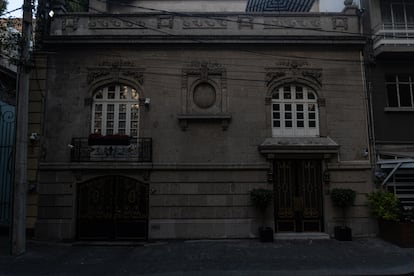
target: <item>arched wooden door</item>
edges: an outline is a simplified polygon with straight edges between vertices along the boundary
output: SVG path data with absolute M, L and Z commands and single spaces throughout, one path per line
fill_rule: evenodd
M 114 240 L 131 239 L 147 239 L 148 230 L 148 185 L 127 177 L 119 176 L 105 176 L 88 181 L 79 185 L 78 191 L 77 230 L 78 239 Z

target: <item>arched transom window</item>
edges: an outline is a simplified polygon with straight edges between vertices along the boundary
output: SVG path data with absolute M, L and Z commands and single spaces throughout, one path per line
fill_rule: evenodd
M 139 96 L 137 91 L 133 88 L 123 85 L 111 85 L 109 86 L 100 88 L 95 92 L 93 97 L 92 118 L 92 133 L 107 135 L 119 134 L 122 135 L 129 135 L 133 137 L 138 137 L 139 123 Z
M 319 121 L 317 99 L 316 93 L 306 87 L 298 85 L 286 85 L 273 90 L 272 97 L 272 133 L 273 137 L 282 136 L 286 137 L 303 136 L 319 136 Z

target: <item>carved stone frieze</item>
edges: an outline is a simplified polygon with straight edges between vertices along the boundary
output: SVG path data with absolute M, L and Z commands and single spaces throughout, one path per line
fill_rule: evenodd
M 70 30 L 74 31 L 78 29 L 78 26 L 79 18 L 77 17 L 70 16 L 72 17 L 67 17 L 62 20 L 62 31 Z
M 158 16 L 157 19 L 157 28 L 160 29 L 164 28 L 173 29 L 174 23 L 174 17 L 172 16 L 165 15 L 161 16 Z
M 201 18 L 183 18 L 182 21 L 183 29 L 227 29 L 227 21 L 219 19 Z
M 145 28 L 146 24 L 144 21 L 135 19 L 133 18 L 123 18 L 122 20 L 117 18 L 110 17 L 106 18 L 107 17 L 101 18 L 89 18 L 88 28 L 93 29 L 140 29 Z
M 239 29 L 254 29 L 254 18 L 250 16 L 239 16 L 238 19 L 238 25 Z
M 264 20 L 264 29 L 278 29 L 281 27 L 304 28 L 307 29 L 320 29 L 321 27 L 321 22 L 320 18 L 293 18 L 273 17 L 265 17 Z
M 348 30 L 348 18 L 344 17 L 334 17 L 333 19 L 332 17 L 333 29 L 336 30 L 344 30 L 344 31 Z

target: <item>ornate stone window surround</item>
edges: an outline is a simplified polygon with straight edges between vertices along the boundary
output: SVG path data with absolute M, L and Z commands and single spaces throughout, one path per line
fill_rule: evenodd
M 228 103 L 227 94 L 226 71 L 221 65 L 212 63 L 202 62 L 194 62 L 188 67 L 183 69 L 182 74 L 181 112 L 177 117 L 182 130 L 186 130 L 190 121 L 194 123 L 204 121 L 221 123 L 223 131 L 227 129 L 232 116 L 227 113 Z
M 322 84 L 322 69 L 318 69 L 305 67 L 303 66 L 307 64 L 300 64 L 292 62 L 285 66 L 270 68 L 266 68 L 266 78 L 267 92 L 265 100 L 266 118 L 266 125 L 269 132 L 269 137 L 272 137 L 272 96 L 274 90 L 284 86 L 297 85 L 302 86 L 307 88 L 316 94 L 319 113 L 319 136 L 323 137 L 327 136 L 326 117 L 326 101 L 323 95 Z

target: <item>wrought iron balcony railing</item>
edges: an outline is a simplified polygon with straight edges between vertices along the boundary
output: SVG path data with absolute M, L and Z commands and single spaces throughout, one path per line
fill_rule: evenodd
M 109 161 L 118 161 L 141 162 L 152 162 L 152 138 L 132 138 L 126 143 L 123 141 L 113 141 L 105 140 L 105 144 L 93 143 L 87 138 L 72 138 L 71 161 L 74 162 L 86 162 Z
M 385 23 L 378 26 L 374 31 L 374 50 L 382 46 L 410 46 L 414 45 L 414 24 L 399 24 Z

